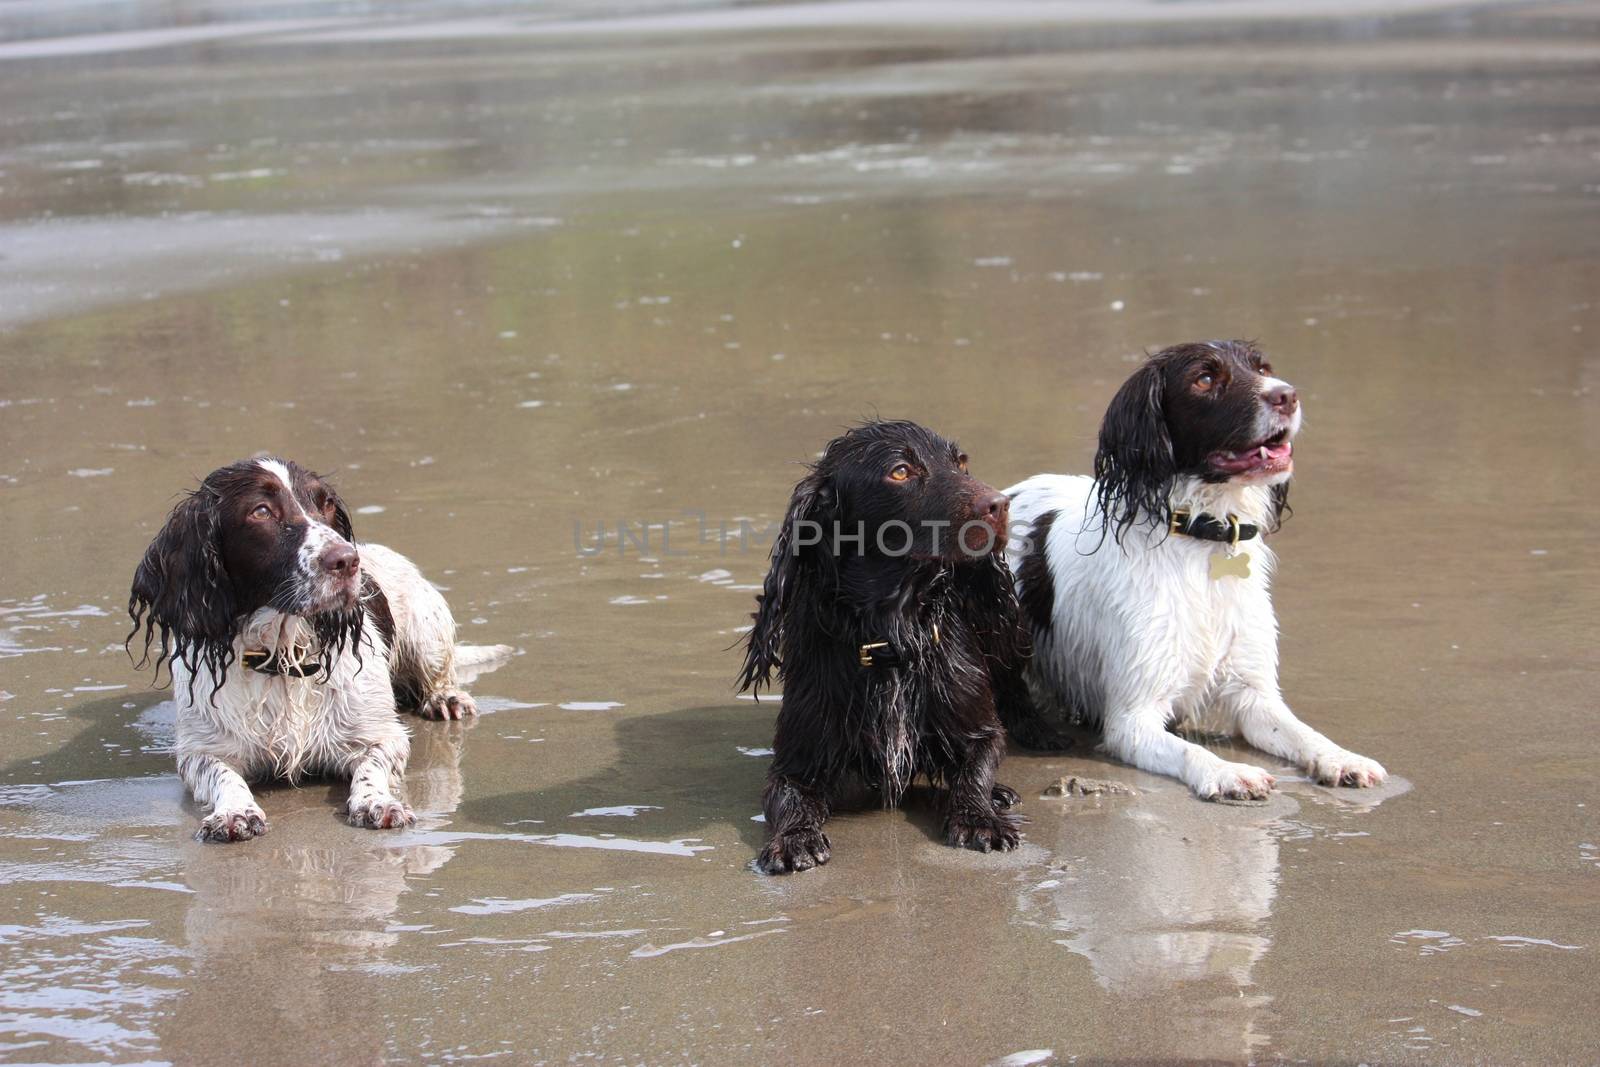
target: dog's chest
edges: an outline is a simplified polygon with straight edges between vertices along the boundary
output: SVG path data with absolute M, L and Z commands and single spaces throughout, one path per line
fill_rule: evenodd
M 862 715 L 857 743 L 864 766 L 878 779 L 890 800 L 897 798 L 921 769 L 927 754 L 953 747 L 955 738 L 944 735 L 960 732 L 955 709 L 972 700 L 971 687 L 988 681 L 980 660 L 968 646 L 965 633 L 946 633 L 938 644 L 925 647 L 914 661 L 902 668 L 866 668 L 862 676 Z
M 1219 576 L 1213 558 L 1230 558 L 1223 550 L 1184 544 L 1184 551 L 1165 560 L 1167 572 L 1151 585 L 1157 592 L 1151 620 L 1152 629 L 1162 629 L 1191 687 L 1203 689 L 1223 670 L 1241 635 L 1263 627 L 1270 631 L 1276 630 L 1266 591 L 1266 570 L 1271 561 L 1260 548 L 1251 554 L 1248 574 L 1237 573 L 1245 565 L 1237 564 Z
M 339 677 L 326 682 L 313 678 L 278 677 L 249 673 L 225 686 L 224 699 L 219 699 L 219 712 L 227 718 L 224 724 L 238 745 L 252 750 L 250 762 L 282 775 L 291 776 L 316 771 L 337 761 L 350 696 L 338 685 Z
M 916 679 L 899 670 L 886 670 L 868 679 L 863 727 L 858 742 L 863 769 L 881 786 L 891 803 L 899 798 L 915 773 L 916 754 L 924 715 L 926 697 Z
M 340 655 L 328 677 L 315 676 L 303 678 L 258 672 L 236 663 L 213 700 L 202 685 L 193 700 L 179 703 L 179 748 L 208 752 L 235 764 L 251 776 L 295 777 L 335 770 L 366 745 L 372 727 L 395 717 L 383 650 L 367 645 L 360 665 L 348 651 Z

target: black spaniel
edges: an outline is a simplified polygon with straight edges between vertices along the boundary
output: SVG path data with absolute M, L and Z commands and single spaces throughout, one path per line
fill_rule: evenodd
M 984 851 L 1013 849 L 1019 840 L 1016 818 L 1007 813 L 1019 796 L 993 779 L 1006 742 L 1001 720 L 1030 720 L 1023 666 L 1029 642 L 1004 556 L 1009 503 L 1004 495 L 967 474 L 967 457 L 955 444 L 911 421 L 882 421 L 860 426 L 833 440 L 793 493 L 749 634 L 740 690 L 759 691 L 776 667 L 784 690 L 763 807 L 772 838 L 756 862 L 769 875 L 800 871 L 828 862 L 831 845 L 822 827 L 847 781 L 865 785 L 894 807 L 919 774 L 944 791 L 944 837 L 950 845 Z

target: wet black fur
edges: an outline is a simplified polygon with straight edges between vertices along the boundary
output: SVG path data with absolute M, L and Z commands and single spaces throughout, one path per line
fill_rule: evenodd
M 213 700 L 235 658 L 234 643 L 245 620 L 261 606 L 305 616 L 325 657 L 324 680 L 337 656 L 347 645 L 359 658 L 363 616 L 359 603 L 347 610 L 305 615 L 300 589 L 288 580 L 308 525 L 303 521 L 286 521 L 269 531 L 249 531 L 241 513 L 275 482 L 251 459 L 217 469 L 176 505 L 136 569 L 127 608 L 133 626 L 124 643 L 139 670 L 153 662 L 158 684 L 162 666 L 182 661 L 195 675 L 206 669 L 217 679 Z M 346 539 L 354 541 L 347 507 L 323 479 L 291 462 L 280 461 L 290 471 L 295 494 L 308 509 L 320 509 L 331 526 Z M 142 631 L 142 645 L 134 651 Z
M 1258 401 L 1256 390 L 1265 358 L 1253 342 L 1236 340 L 1179 344 L 1163 350 L 1148 359 L 1119 389 L 1103 418 L 1094 465 L 1098 508 L 1106 518 L 1105 526 L 1119 543 L 1129 528 L 1142 521 L 1157 529 L 1168 526 L 1171 516 L 1170 492 L 1179 477 L 1196 476 L 1215 483 L 1227 480 L 1205 462 L 1213 451 L 1248 447 Z M 1189 377 L 1203 368 L 1219 376 L 1219 387 L 1206 396 L 1197 396 L 1188 386 Z M 1287 512 L 1288 482 L 1271 487 L 1275 508 L 1272 530 L 1276 530 Z
M 1030 647 L 1009 571 L 999 551 L 972 556 L 951 538 L 940 546 L 920 540 L 913 556 L 886 555 L 875 546 L 874 532 L 895 518 L 917 527 L 929 520 L 950 522 L 952 531 L 986 509 L 1000 509 L 996 520 L 1004 527 L 1004 497 L 964 473 L 964 457 L 953 444 L 913 422 L 874 422 L 831 441 L 821 459 L 795 488 L 748 638 L 740 689 L 759 692 L 777 669 L 784 690 L 763 804 L 771 839 L 756 863 L 766 873 L 798 871 L 826 862 L 832 849 L 822 826 L 845 783 L 862 783 L 893 807 L 918 775 L 945 790 L 945 838 L 951 844 L 985 851 L 1011 849 L 1018 843 L 1017 819 L 1004 813 L 1019 798 L 993 779 L 1006 742 L 1000 718 L 1033 718 L 1021 669 Z M 866 547 L 799 544 L 798 520 L 866 534 Z M 862 668 L 858 658 L 862 644 L 889 641 L 904 660 L 904 666 Z M 903 461 L 917 473 L 902 484 L 887 475 Z

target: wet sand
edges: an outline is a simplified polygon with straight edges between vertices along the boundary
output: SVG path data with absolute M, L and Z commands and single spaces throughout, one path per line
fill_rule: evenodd
M 502 12 L 442 10 L 437 20 L 269 26 L 124 48 L 25 45 L 82 33 L 146 33 L 157 25 L 13 21 L 0 55 L 0 630 L 0 1058 L 23 1061 L 358 1062 L 503 1058 L 653 1063 L 1246 1061 L 1588 1063 L 1600 1042 L 1591 1002 L 1600 951 L 1596 621 L 1600 356 L 1600 12 L 1594 4 L 1443 8 L 1294 20 L 1208 2 L 1206 17 L 1075 18 L 897 21 L 842 6 L 835 25 L 661 4 L 630 31 L 535 31 L 463 31 Z M 929 799 L 837 818 L 827 868 L 778 881 L 748 871 L 775 705 L 734 698 L 735 651 L 765 560 L 736 531 L 778 519 L 801 462 L 841 426 L 870 413 L 914 416 L 962 440 L 977 475 L 1001 487 L 1039 470 L 1086 470 L 1103 405 L 1144 348 L 1239 333 L 1261 340 L 1308 407 L 1277 589 L 1286 697 L 1313 724 L 1396 775 L 1381 791 L 1324 790 L 1286 771 L 1266 805 L 1213 805 L 1092 753 L 1011 755 L 1001 770 L 1029 817 L 1023 850 L 996 858 L 943 848 Z M 487 714 L 467 727 L 412 721 L 414 832 L 380 835 L 340 824 L 336 784 L 263 791 L 271 834 L 241 847 L 201 847 L 169 754 L 173 706 L 121 652 L 128 577 L 176 493 L 215 465 L 265 447 L 333 473 L 363 538 L 399 547 L 445 588 L 468 641 L 513 643 L 521 654 L 473 685 Z M 1044 798 L 1069 773 L 1123 782 L 1136 796 Z

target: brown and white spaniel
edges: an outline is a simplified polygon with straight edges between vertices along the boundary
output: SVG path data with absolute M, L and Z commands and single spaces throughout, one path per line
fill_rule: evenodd
M 409 826 L 415 816 L 401 797 L 410 740 L 396 713 L 400 703 L 426 717 L 456 719 L 476 714 L 473 699 L 458 687 L 457 670 L 504 656 L 509 648 L 455 646 L 455 623 L 444 599 L 408 559 L 381 545 L 355 543 L 348 510 L 326 480 L 290 461 L 257 457 L 217 469 L 175 507 L 135 572 L 129 604 L 131 651 L 142 633 L 137 666 L 168 666 L 177 702 L 176 749 L 180 776 L 197 801 L 209 808 L 197 836 L 210 841 L 245 840 L 266 832 L 266 819 L 247 783 L 258 780 L 327 776 L 350 779 L 347 821 L 373 829 Z

